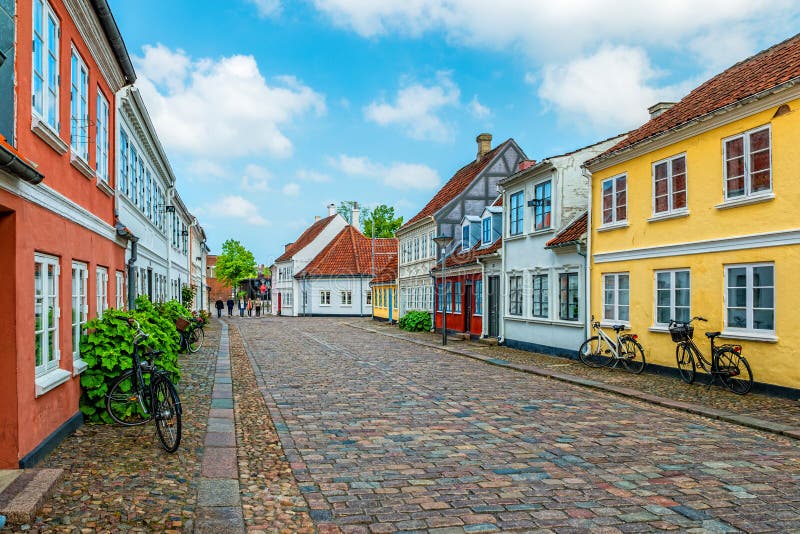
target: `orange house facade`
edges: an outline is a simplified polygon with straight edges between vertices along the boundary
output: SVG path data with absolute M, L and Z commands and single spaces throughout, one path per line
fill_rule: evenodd
M 79 339 L 87 320 L 102 314 L 105 309 L 124 306 L 126 232 L 115 216 L 114 175 L 115 134 L 115 93 L 135 80 L 135 73 L 106 0 L 0 0 L 13 22 L 12 51 L 0 64 L 0 103 L 13 103 L 11 112 L 0 115 L 0 340 L 0 468 L 30 467 L 83 421 L 79 412 L 80 374 L 86 367 L 80 356 Z

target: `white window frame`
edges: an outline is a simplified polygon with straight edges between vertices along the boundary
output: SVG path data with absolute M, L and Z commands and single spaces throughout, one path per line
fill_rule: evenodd
M 59 285 L 60 281 L 60 271 L 59 258 L 47 255 L 36 253 L 34 257 L 34 267 L 39 266 L 42 275 L 40 279 L 41 288 L 41 328 L 37 329 L 34 321 L 34 335 L 39 338 L 41 350 L 41 364 L 35 366 L 35 373 L 38 378 L 52 371 L 59 369 L 60 355 L 59 329 L 60 319 Z M 53 336 L 53 348 L 54 354 L 51 354 L 47 338 L 50 331 Z M 48 267 L 53 267 L 53 281 L 51 289 L 49 282 Z M 50 324 L 50 314 L 45 311 L 49 309 L 51 304 L 53 309 L 52 319 L 54 324 Z M 34 291 L 34 305 L 38 300 Z
M 545 207 L 544 201 L 540 207 L 534 204 L 532 218 L 532 231 L 536 232 L 548 230 L 552 228 L 555 215 L 553 208 L 553 178 L 548 178 L 535 183 L 532 187 L 532 200 L 534 201 L 538 200 L 537 192 L 540 188 L 544 189 L 546 185 L 549 185 L 548 196 L 546 197 L 542 196 L 542 200 L 547 199 L 547 204 Z M 536 219 L 538 210 L 542 210 L 542 217 L 543 221 L 541 226 L 537 226 Z M 545 226 L 544 221 L 545 213 L 549 214 L 549 223 Z M 545 211 L 546 208 L 550 211 Z
M 508 296 L 508 315 L 516 317 L 522 317 L 524 314 L 524 277 L 520 274 L 508 275 L 508 289 L 509 287 Z M 518 279 L 519 283 L 516 289 L 512 289 L 512 280 L 516 279 Z M 518 295 L 518 302 L 519 306 L 518 313 L 515 313 L 516 303 L 517 305 L 516 295 Z
M 659 306 L 658 295 L 659 291 L 669 291 L 669 318 L 678 320 L 676 309 L 676 289 L 675 279 L 677 273 L 687 273 L 689 277 L 689 287 L 680 289 L 688 289 L 689 293 L 689 304 L 687 321 L 692 318 L 691 311 L 691 270 L 687 268 L 680 268 L 676 269 L 672 269 L 658 270 L 654 271 L 654 292 L 653 325 L 661 327 L 667 327 L 670 322 L 659 322 L 658 310 L 665 306 Z M 658 286 L 658 279 L 660 274 L 669 274 L 669 288 L 660 290 Z
M 470 224 L 471 223 L 467 222 L 462 225 L 461 231 L 462 245 L 461 247 L 462 251 L 466 251 L 471 248 L 470 244 L 471 240 L 471 231 Z M 466 234 L 466 240 L 464 239 Z
M 550 312 L 550 277 L 548 272 L 534 272 L 531 277 L 531 308 L 530 312 L 532 317 L 539 319 L 548 319 Z M 537 301 L 536 302 L 537 291 L 540 297 L 539 304 L 539 308 L 544 308 L 544 312 L 537 315 L 535 312 Z M 540 278 L 540 286 L 538 289 L 536 283 L 537 278 Z
M 73 360 L 81 360 L 79 343 L 82 332 L 85 325 L 88 321 L 88 267 L 86 263 L 72 261 L 72 309 L 71 320 Z
M 125 309 L 125 301 L 124 297 L 125 293 L 125 279 L 124 272 L 120 271 L 116 271 L 115 275 L 116 279 L 116 308 L 120 310 Z M 159 293 L 160 298 L 163 299 L 161 290 Z
M 89 157 L 89 69 L 74 45 L 71 50 L 70 67 L 70 144 L 74 154 L 88 164 Z
M 340 290 L 340 296 L 341 306 L 349 307 L 352 306 L 352 290 Z
M 32 23 L 33 41 L 32 52 L 32 113 L 41 120 L 57 134 L 59 127 L 60 73 L 60 20 L 48 2 L 44 0 L 33 0 Z M 37 30 L 37 5 L 41 10 L 41 28 Z M 55 47 L 51 41 L 49 26 L 53 22 L 53 36 L 55 40 Z M 36 71 L 37 55 L 41 65 L 41 72 Z M 41 88 L 37 91 L 36 84 L 37 79 L 41 81 Z
M 320 306 L 330 306 L 331 298 L 331 291 L 329 290 L 320 290 Z
M 629 209 L 628 181 L 627 173 L 621 173 L 612 177 L 606 179 L 601 182 L 600 197 L 600 227 L 608 226 L 621 225 L 627 223 L 628 219 L 627 217 Z M 617 203 L 617 179 L 625 177 L 625 219 L 617 219 L 617 211 L 619 207 Z M 606 222 L 605 217 L 604 196 L 605 184 L 609 182 L 612 184 L 612 205 L 611 207 L 612 219 Z
M 109 177 L 109 130 L 110 112 L 109 103 L 98 86 L 97 90 L 96 111 L 96 172 L 98 179 L 108 183 Z
M 474 287 L 474 316 L 483 316 L 483 279 L 475 280 Z
M 580 321 L 581 315 L 581 279 L 580 272 L 575 270 L 567 270 L 562 272 L 558 272 L 557 280 L 558 288 L 557 287 L 558 295 L 558 319 L 561 321 L 572 322 L 576 322 Z M 562 314 L 562 294 L 561 283 L 562 277 L 569 277 L 574 276 L 577 282 L 577 286 L 575 290 L 578 298 L 576 316 L 574 319 L 570 318 L 565 318 Z M 569 310 L 570 303 L 566 302 L 567 308 Z M 567 287 L 567 292 L 569 295 L 569 287 Z
M 455 314 L 461 314 L 462 310 L 462 282 L 458 281 L 454 283 L 453 290 L 454 303 L 453 312 Z
M 101 318 L 105 310 L 108 309 L 108 269 L 104 267 L 98 266 L 96 269 L 96 317 Z
M 723 198 L 727 201 L 732 201 L 765 195 L 770 195 L 773 190 L 773 174 L 772 157 L 773 145 L 771 133 L 771 124 L 766 124 L 723 139 L 722 143 L 723 187 Z M 768 148 L 770 164 L 769 165 L 770 187 L 756 192 L 752 192 L 750 152 L 750 136 L 763 130 L 767 130 L 769 135 L 769 143 Z M 738 138 L 743 138 L 744 177 L 744 192 L 742 195 L 730 196 L 728 192 L 727 160 L 728 162 L 726 144 Z
M 509 236 L 513 236 L 522 235 L 525 231 L 524 227 L 525 215 L 525 194 L 524 190 L 520 190 L 514 192 L 509 195 Z M 514 220 L 515 213 L 513 205 L 513 199 L 518 196 L 520 196 L 520 202 L 516 213 L 518 219 Z M 518 231 L 514 232 L 515 226 Z
M 773 285 L 771 286 L 773 295 L 773 305 L 772 309 L 773 317 L 773 326 L 777 326 L 777 295 L 775 282 L 777 281 L 775 265 L 773 262 L 764 262 L 760 263 L 730 264 L 724 265 L 724 332 L 760 335 L 774 335 L 776 332 L 776 328 L 770 329 L 758 329 L 753 327 L 754 320 L 753 315 L 754 310 L 753 303 L 753 268 L 768 267 L 772 268 Z M 730 326 L 728 323 L 728 318 L 729 300 L 728 296 L 729 286 L 729 269 L 746 268 L 746 321 L 747 325 L 745 328 Z M 762 288 L 771 287 L 769 286 L 757 286 Z
M 630 272 L 618 272 L 616 273 L 603 273 L 602 278 L 603 281 L 602 292 L 603 321 L 607 323 L 621 324 L 630 325 L 630 308 L 631 304 L 630 297 Z M 628 293 L 628 304 L 626 305 L 628 313 L 628 319 L 620 319 L 620 297 L 619 281 L 621 277 L 627 277 L 628 285 L 627 289 Z M 611 304 L 613 313 L 612 317 L 606 316 L 606 292 L 609 291 L 607 280 L 614 279 L 613 296 L 613 300 Z
M 678 213 L 682 213 L 688 211 L 688 161 L 685 152 L 651 163 L 651 170 L 652 198 L 652 212 L 653 216 L 660 216 Z M 667 166 L 667 195 L 667 209 L 662 211 L 657 211 L 656 200 L 656 167 L 664 164 Z M 684 184 L 685 206 L 677 208 L 674 207 L 674 196 L 676 192 L 674 184 L 673 163 L 680 158 L 684 158 Z

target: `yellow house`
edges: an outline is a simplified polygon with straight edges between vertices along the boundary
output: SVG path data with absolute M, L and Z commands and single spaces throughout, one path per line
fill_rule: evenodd
M 397 254 L 395 254 L 382 270 L 374 277 L 370 283 L 372 291 L 372 313 L 373 319 L 384 320 L 395 323 L 399 320 L 399 314 L 397 296 L 397 271 L 398 267 L 397 258 Z
M 696 324 L 694 340 L 708 357 L 710 348 L 703 331 L 722 331 L 719 342 L 741 345 L 757 383 L 800 389 L 800 329 L 794 304 L 800 301 L 800 286 L 794 278 L 800 271 L 800 34 L 739 63 L 696 88 L 676 104 L 662 103 L 650 108 L 651 119 L 611 149 L 585 164 L 592 174 L 590 238 L 591 249 L 589 304 L 594 316 L 604 323 L 626 323 L 645 346 L 648 363 L 676 368 L 676 350 L 667 329 L 669 320 L 703 316 L 710 322 Z

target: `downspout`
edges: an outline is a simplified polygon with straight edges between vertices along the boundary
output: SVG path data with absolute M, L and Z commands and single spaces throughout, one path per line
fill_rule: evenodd
M 480 257 L 476 257 L 475 262 L 480 266 L 481 272 L 481 282 L 482 280 L 481 289 L 482 287 L 481 293 L 483 293 L 483 288 L 484 282 L 486 277 L 485 274 L 485 264 L 482 262 Z M 485 331 L 486 321 L 483 320 L 483 294 L 481 296 L 482 307 L 481 312 L 481 332 L 480 337 L 485 337 L 484 333 Z M 473 300 L 477 299 L 476 294 L 473 290 Z M 472 306 L 473 310 L 473 317 L 475 313 L 474 306 Z M 471 330 L 471 324 L 470 327 Z
M 506 277 L 506 256 L 504 249 L 506 243 L 504 234 L 506 230 L 505 206 L 507 206 L 507 199 L 505 196 L 505 190 L 502 186 L 498 185 L 498 187 L 503 196 L 503 209 L 501 213 L 501 236 L 504 240 L 500 248 L 501 264 L 501 274 L 499 278 L 499 286 L 498 290 L 500 294 L 498 298 L 498 344 L 504 344 L 505 324 L 504 316 L 505 310 L 505 294 L 504 289 Z
M 585 166 L 581 166 L 582 175 L 587 179 L 588 183 L 587 231 L 586 249 L 583 255 L 585 259 L 585 269 L 584 269 L 585 283 L 584 329 L 585 333 L 584 337 L 587 339 L 591 336 L 591 274 L 591 258 L 589 257 L 591 249 L 592 227 L 592 198 L 593 186 L 591 173 L 587 170 Z
M 433 282 L 432 292 L 433 294 L 433 304 L 432 308 L 433 310 L 432 331 L 436 332 L 435 331 L 435 321 L 437 312 L 438 300 L 437 290 L 438 288 L 436 281 L 436 276 L 431 268 L 428 273 L 431 278 Z M 443 281 L 443 286 L 442 290 L 446 292 L 446 281 L 447 280 Z M 438 249 L 439 247 L 437 245 L 437 254 L 439 253 Z M 443 315 L 446 311 L 442 310 Z M 443 299 L 442 299 L 444 304 L 444 297 Z M 444 305 L 445 309 L 446 309 L 446 305 Z
M 359 277 L 360 283 L 360 317 L 364 317 L 364 303 L 363 282 L 363 277 Z
M 138 258 L 138 237 L 134 236 L 118 219 L 115 224 L 115 229 L 118 236 L 128 239 L 131 243 L 131 255 L 127 263 L 128 289 L 128 310 L 134 310 L 136 286 L 135 281 L 135 264 Z
M 167 263 L 167 275 L 170 293 L 172 290 L 172 263 L 171 259 L 172 253 L 172 242 L 174 230 L 173 226 L 176 216 L 176 212 L 173 211 L 171 217 L 169 217 L 168 232 L 169 236 L 167 240 L 167 253 L 166 257 Z M 173 206 L 175 187 L 170 185 L 167 192 L 167 204 Z M 172 297 L 170 294 L 170 300 Z

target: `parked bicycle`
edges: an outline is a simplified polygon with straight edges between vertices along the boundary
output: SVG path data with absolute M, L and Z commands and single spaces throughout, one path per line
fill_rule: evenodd
M 689 384 L 695 381 L 697 363 L 709 375 L 708 388 L 718 379 L 727 389 L 736 394 L 743 395 L 749 392 L 752 387 L 753 381 L 752 371 L 746 359 L 742 354 L 742 347 L 738 345 L 726 344 L 717 346 L 714 339 L 719 336 L 721 332 L 705 332 L 706 337 L 710 340 L 711 356 L 710 362 L 702 353 L 693 340 L 694 328 L 691 323 L 695 321 L 708 322 L 704 317 L 695 317 L 687 322 L 670 320 L 669 329 L 673 341 L 677 343 L 676 350 L 676 356 L 679 372 L 682 379 Z
M 644 369 L 646 365 L 644 350 L 637 340 L 638 336 L 634 334 L 619 334 L 626 327 L 622 324 L 612 325 L 616 339 L 612 338 L 602 330 L 599 322 L 591 318 L 592 328 L 597 330 L 597 335 L 589 338 L 582 344 L 578 351 L 580 360 L 589 367 L 596 368 L 607 366 L 613 368 L 621 365 L 627 371 L 639 375 Z
M 152 363 L 154 358 L 163 352 L 159 351 L 142 352 L 144 343 L 149 337 L 141 328 L 138 322 L 131 318 L 128 323 L 137 330 L 133 340 L 132 369 L 125 371 L 112 385 L 106 397 L 106 409 L 110 417 L 117 423 L 124 426 L 138 426 L 154 420 L 158 437 L 164 449 L 171 453 L 177 451 L 181 438 L 181 403 L 176 389 L 169 377 L 168 372 Z
M 185 352 L 196 353 L 202 347 L 204 340 L 204 332 L 202 319 L 193 317 L 190 319 L 179 317 L 176 321 L 176 329 L 178 330 L 180 338 L 179 340 L 180 350 Z

